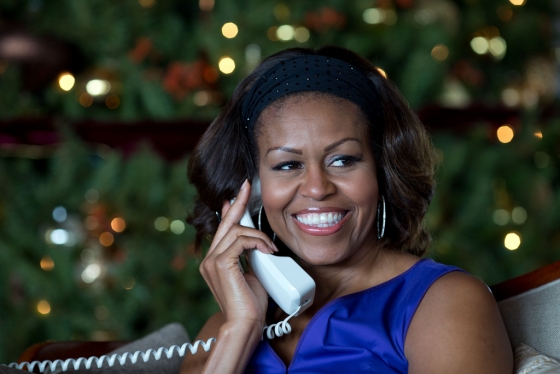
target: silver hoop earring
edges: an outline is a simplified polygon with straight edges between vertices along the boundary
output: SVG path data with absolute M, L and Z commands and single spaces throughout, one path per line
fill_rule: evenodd
M 378 239 L 380 239 L 384 237 L 385 228 L 386 220 L 386 208 L 384 196 L 381 196 L 381 201 L 378 205 L 377 210 L 377 233 Z M 382 216 L 381 213 L 381 205 L 382 207 Z M 381 221 L 381 216 L 382 218 L 382 224 L 380 223 Z
M 261 219 L 262 215 L 263 206 L 262 203 L 259 209 L 258 220 L 258 227 L 259 231 L 262 231 Z M 273 236 L 272 240 L 274 244 L 274 242 L 276 238 L 276 234 L 277 233 L 273 232 Z

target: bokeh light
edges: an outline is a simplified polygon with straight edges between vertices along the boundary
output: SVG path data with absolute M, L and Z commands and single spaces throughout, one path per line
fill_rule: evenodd
M 442 44 L 437 44 L 439 45 L 434 46 L 431 52 L 432 57 L 436 60 L 438 61 L 442 61 L 446 60 L 449 55 L 449 51 L 447 47 L 446 46 Z
M 232 22 L 228 22 L 223 25 L 221 30 L 224 37 L 231 39 L 238 35 L 238 28 L 236 24 Z
M 222 57 L 219 61 L 219 68 L 221 72 L 225 74 L 229 74 L 233 72 L 235 69 L 235 63 L 233 59 L 229 57 L 225 56 L 226 57 Z
M 518 249 L 521 243 L 521 238 L 519 234 L 514 232 L 510 232 L 505 236 L 504 241 L 504 245 L 507 249 L 511 250 L 515 250 Z
M 155 219 L 154 223 L 154 227 L 159 231 L 166 231 L 169 227 L 169 219 L 165 217 L 159 217 Z
M 178 235 L 184 232 L 185 228 L 185 224 L 180 220 L 175 220 L 171 222 L 170 226 L 170 230 L 174 233 Z
M 115 217 L 111 222 L 111 227 L 115 232 L 119 233 L 124 231 L 126 227 L 126 223 L 124 219 L 120 217 Z
M 63 90 L 66 91 L 70 91 L 74 86 L 75 82 L 75 78 L 72 74 L 68 73 L 62 73 L 58 78 L 59 87 Z
M 512 128 L 507 125 L 505 125 L 498 128 L 497 133 L 498 140 L 502 143 L 507 143 L 511 142 L 514 136 L 514 132 Z
M 46 256 L 41 259 L 40 264 L 41 269 L 45 271 L 51 271 L 53 270 L 55 265 L 53 260 L 50 256 Z
M 114 241 L 114 236 L 109 232 L 104 232 L 99 236 L 99 240 L 100 244 L 106 247 L 108 247 L 112 245 Z
M 51 311 L 51 307 L 48 301 L 44 300 L 40 300 L 37 305 L 37 310 L 40 314 L 45 315 L 49 314 Z
M 100 79 L 91 79 L 86 85 L 86 90 L 89 95 L 94 96 L 99 96 L 104 95 L 110 92 L 111 88 L 111 84 L 108 81 Z
M 284 41 L 288 41 L 294 39 L 294 33 L 295 31 L 293 26 L 289 25 L 282 25 L 278 27 L 276 31 L 276 35 L 278 39 Z

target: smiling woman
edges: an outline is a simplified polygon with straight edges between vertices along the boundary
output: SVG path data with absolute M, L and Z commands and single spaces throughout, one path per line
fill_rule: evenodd
M 208 321 L 197 337 L 204 340 L 216 336 L 217 343 L 210 353 L 187 356 L 181 372 L 187 373 L 327 373 L 350 369 L 355 372 L 400 373 L 506 373 L 512 370 L 512 353 L 496 304 L 484 284 L 459 269 L 420 258 L 431 241 L 421 222 L 433 195 L 433 150 L 427 133 L 396 88 L 367 61 L 344 48 L 326 47 L 316 50 L 290 49 L 269 57 L 238 85 L 234 95 L 207 131 L 189 161 L 189 178 L 200 194 L 190 221 L 198 231 L 196 244 L 199 249 L 204 238 L 213 238 L 200 270 L 222 310 Z M 253 272 L 241 273 L 238 259 L 253 250 L 292 257 L 317 283 L 314 303 L 290 322 L 292 333 L 273 340 L 260 340 L 263 327 L 287 316 L 268 296 Z M 257 176 L 261 181 L 262 215 L 267 221 L 265 232 L 239 225 L 252 189 L 248 182 Z

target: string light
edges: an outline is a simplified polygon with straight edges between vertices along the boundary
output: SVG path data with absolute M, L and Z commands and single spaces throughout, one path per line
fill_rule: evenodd
M 502 91 L 502 100 L 506 106 L 510 107 L 514 107 L 518 105 L 519 105 L 521 98 L 519 92 L 514 88 L 507 88 Z
M 155 219 L 154 223 L 154 227 L 159 231 L 164 231 L 168 229 L 169 225 L 169 220 L 165 217 L 159 217 Z
M 95 317 L 99 320 L 105 320 L 108 318 L 109 314 L 107 307 L 103 306 L 98 306 L 95 310 Z
M 547 153 L 540 151 L 535 153 L 533 158 L 534 160 L 535 166 L 540 169 L 542 169 L 546 168 L 549 164 L 550 158 Z
M 123 282 L 123 288 L 125 288 L 127 290 L 131 290 L 135 285 L 135 280 L 134 278 L 130 278 Z
M 97 190 L 93 189 L 89 189 L 85 194 L 85 198 L 87 202 L 92 204 L 97 202 L 99 198 L 99 193 Z
M 40 300 L 37 305 L 37 310 L 40 314 L 45 315 L 49 314 L 51 311 L 51 307 L 48 301 L 44 300 Z
M 58 78 L 59 87 L 63 90 L 66 91 L 70 91 L 73 87 L 75 83 L 75 79 L 73 75 L 69 73 L 62 73 Z
M 472 39 L 470 43 L 471 47 L 476 54 L 482 55 L 488 53 L 490 47 L 487 39 L 481 36 L 477 36 Z
M 193 102 L 198 106 L 204 106 L 208 104 L 210 100 L 210 96 L 207 91 L 198 91 L 200 92 L 196 92 L 193 96 Z
M 498 128 L 497 133 L 498 140 L 502 143 L 510 143 L 514 136 L 514 132 L 512 128 L 507 125 L 505 125 Z
M 521 238 L 519 234 L 514 232 L 510 232 L 505 236 L 504 241 L 504 246 L 508 249 L 513 251 L 514 250 L 518 249 L 521 243 Z
M 93 97 L 87 93 L 86 94 L 85 92 L 80 95 L 78 100 L 81 105 L 85 107 L 90 107 L 93 103 Z
M 294 39 L 294 27 L 290 25 L 282 25 L 278 27 L 276 31 L 276 35 L 278 39 L 284 41 L 288 41 Z
M 515 207 L 512 211 L 512 221 L 517 224 L 519 225 L 524 223 L 525 222 L 527 218 L 527 214 L 526 210 L 522 207 Z
M 106 106 L 110 109 L 115 109 L 119 107 L 120 105 L 120 99 L 118 96 L 114 95 L 109 95 L 105 100 L 105 102 Z
M 110 92 L 111 88 L 111 84 L 107 80 L 97 79 L 91 79 L 86 85 L 86 90 L 90 96 L 99 96 L 104 95 Z
M 82 279 L 85 283 L 91 283 L 97 279 L 100 276 L 101 272 L 101 268 L 99 264 L 95 263 L 90 263 L 84 270 L 81 275 Z
M 114 241 L 114 236 L 110 233 L 108 232 L 104 232 L 99 236 L 99 240 L 100 244 L 106 247 L 108 247 L 112 245 Z
M 510 3 L 514 5 L 515 6 L 521 6 L 525 4 L 525 0 L 510 0 Z
M 233 59 L 227 56 L 220 58 L 218 65 L 220 71 L 225 74 L 231 74 L 235 69 L 235 63 Z
M 506 225 L 509 221 L 509 213 L 507 210 L 503 209 L 496 209 L 494 213 L 493 218 L 495 223 L 501 226 L 502 226 Z
M 449 51 L 447 47 L 446 46 L 442 44 L 437 44 L 439 45 L 434 46 L 431 52 L 432 57 L 436 60 L 438 61 L 442 61 L 446 60 L 449 55 Z
M 209 11 L 213 10 L 215 4 L 214 0 L 199 0 L 199 8 L 203 11 Z
M 67 244 L 69 241 L 69 232 L 63 229 L 54 229 L 50 234 L 50 240 L 53 244 L 62 245 Z
M 387 78 L 387 73 L 382 69 L 378 67 L 376 68 L 381 75 L 385 78 Z
M 364 21 L 369 24 L 378 24 L 383 23 L 384 19 L 385 21 L 386 15 L 384 9 L 380 8 L 369 8 L 364 11 L 362 15 Z
M 53 260 L 51 257 L 47 256 L 46 256 L 41 259 L 40 264 L 41 269 L 45 271 L 51 271 L 53 270 L 55 265 Z
M 185 229 L 185 225 L 182 221 L 178 220 L 175 220 L 171 222 L 170 226 L 170 230 L 174 233 L 178 235 L 183 233 Z
M 267 37 L 272 41 L 278 41 L 277 32 L 278 27 L 276 26 L 271 26 L 267 31 Z
M 111 227 L 115 232 L 119 233 L 124 231 L 126 227 L 126 223 L 124 219 L 120 217 L 115 217 L 111 222 Z
M 538 131 L 535 131 L 533 135 L 537 138 L 542 139 L 543 137 L 543 135 L 541 131 L 540 130 L 536 130 Z
M 139 4 L 143 7 L 145 8 L 149 8 L 155 5 L 156 0 L 139 0 Z
M 222 32 L 223 36 L 230 39 L 235 37 L 238 33 L 238 28 L 236 24 L 232 22 L 227 22 L 229 23 L 225 23 L 222 27 Z
M 67 218 L 67 213 L 66 209 L 62 206 L 58 206 L 56 207 L 55 207 L 52 213 L 53 219 L 57 222 L 61 223 L 65 221 Z
M 297 42 L 304 43 L 309 40 L 310 34 L 309 30 L 307 28 L 303 27 L 296 27 L 294 31 L 294 38 Z
M 284 21 L 290 18 L 290 10 L 286 4 L 282 2 L 279 2 L 273 9 L 273 13 L 276 19 L 280 21 Z

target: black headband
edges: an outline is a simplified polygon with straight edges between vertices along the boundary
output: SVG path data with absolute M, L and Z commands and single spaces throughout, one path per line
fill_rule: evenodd
M 335 58 L 317 55 L 300 56 L 283 61 L 267 70 L 255 83 L 245 98 L 242 109 L 242 117 L 245 124 L 245 128 L 252 133 L 253 126 L 259 115 L 266 107 L 279 98 L 294 92 L 307 91 L 316 91 L 329 93 L 348 100 L 358 105 L 368 116 L 373 123 L 379 123 L 382 130 L 382 113 L 378 95 L 372 83 L 366 75 L 358 69 L 346 62 Z

